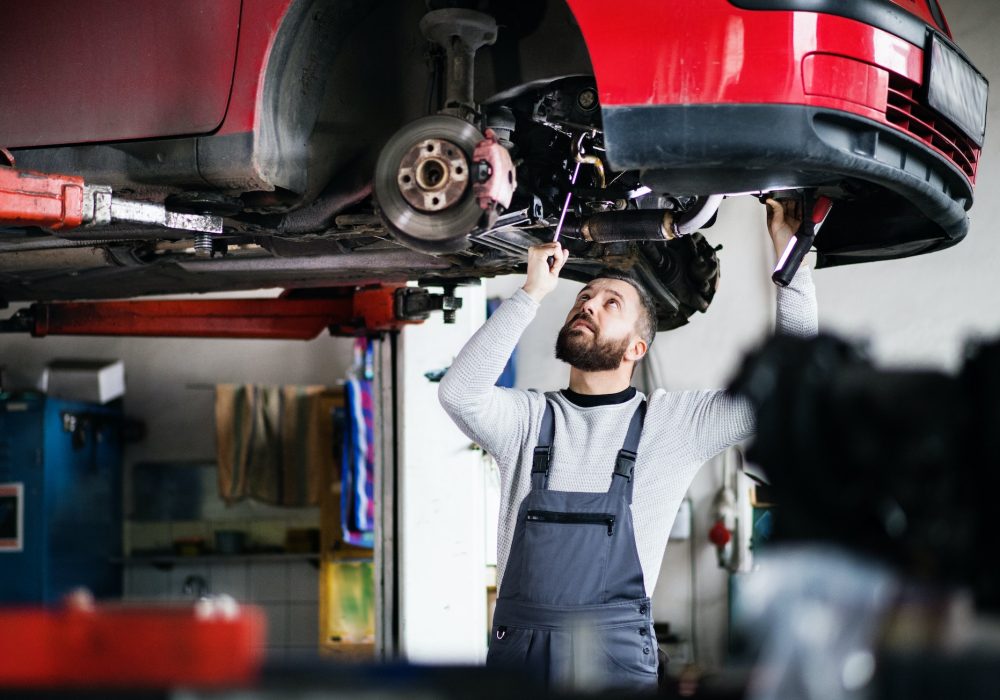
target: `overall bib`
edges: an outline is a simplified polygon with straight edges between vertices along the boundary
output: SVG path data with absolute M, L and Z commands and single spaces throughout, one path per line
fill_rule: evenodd
M 657 689 L 657 644 L 653 630 L 650 600 L 645 594 L 644 579 L 636 546 L 630 506 L 632 499 L 632 477 L 646 406 L 644 401 L 632 416 L 625 442 L 617 457 L 609 490 L 605 493 L 563 492 L 546 489 L 554 434 L 553 407 L 547 403 L 532 466 L 532 488 L 520 506 L 509 557 L 495 611 L 486 665 L 525 668 L 551 685 L 599 688 Z

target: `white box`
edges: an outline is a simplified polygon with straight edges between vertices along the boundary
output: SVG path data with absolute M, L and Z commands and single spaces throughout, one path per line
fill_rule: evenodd
M 47 394 L 57 398 L 94 403 L 104 404 L 125 395 L 125 374 L 123 361 L 117 360 L 100 360 L 58 359 L 50 362 L 43 373 L 41 390 Z

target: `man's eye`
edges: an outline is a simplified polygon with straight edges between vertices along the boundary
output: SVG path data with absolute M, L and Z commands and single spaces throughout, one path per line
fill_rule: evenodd
M 610 300 L 608 303 L 608 304 L 617 308 L 619 305 L 618 301 L 616 300 Z
M 589 299 L 589 296 L 587 295 L 582 295 L 578 298 L 580 302 L 581 301 L 585 301 Z

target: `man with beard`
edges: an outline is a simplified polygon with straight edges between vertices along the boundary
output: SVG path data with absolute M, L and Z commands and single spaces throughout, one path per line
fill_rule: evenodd
M 647 398 L 630 385 L 633 369 L 652 343 L 656 325 L 655 307 L 647 292 L 625 273 L 604 270 L 580 291 L 557 338 L 556 356 L 571 365 L 568 389 L 545 393 L 498 388 L 493 385 L 539 304 L 556 286 L 569 252 L 552 243 L 531 248 L 525 284 L 492 315 L 461 351 L 439 387 L 440 401 L 458 426 L 497 460 L 502 483 L 498 540 L 498 595 L 487 665 L 523 667 L 556 686 L 589 681 L 592 686 L 641 689 L 656 688 L 658 664 L 650 601 L 674 517 L 698 468 L 715 454 L 749 436 L 754 428 L 751 407 L 743 400 L 720 391 L 674 392 L 657 389 Z M 802 266 L 789 286 L 777 290 L 777 332 L 803 335 L 816 333 L 816 298 L 809 268 Z M 768 200 L 768 231 L 779 256 L 799 222 L 794 206 Z

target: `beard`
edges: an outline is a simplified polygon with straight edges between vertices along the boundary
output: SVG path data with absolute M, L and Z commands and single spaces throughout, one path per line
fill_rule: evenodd
M 584 330 L 571 328 L 576 321 L 581 320 L 590 325 L 589 321 L 581 314 L 577 314 L 568 321 L 559 332 L 556 343 L 555 357 L 582 371 L 593 372 L 614 370 L 619 367 L 629 344 L 629 338 L 613 339 L 603 338 L 590 326 L 592 334 L 589 338 Z

